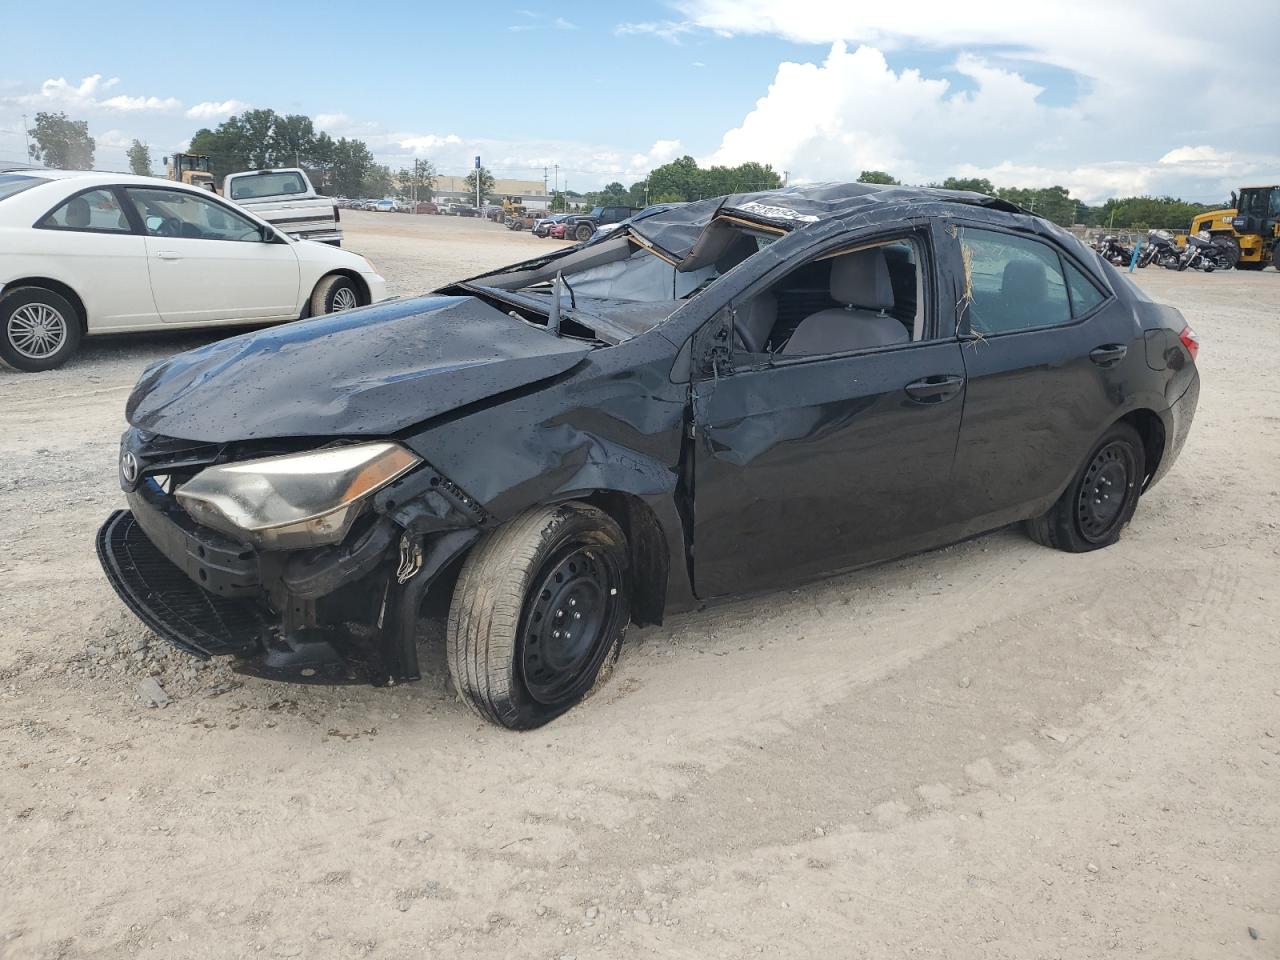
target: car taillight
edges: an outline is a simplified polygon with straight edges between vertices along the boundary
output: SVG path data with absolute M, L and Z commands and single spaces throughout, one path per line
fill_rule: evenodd
M 340 210 L 338 206 L 334 204 L 333 210 L 334 218 L 335 222 L 340 222 Z
M 1184 327 L 1179 336 L 1180 341 L 1191 357 L 1193 361 L 1197 360 L 1199 345 L 1199 339 L 1189 325 Z

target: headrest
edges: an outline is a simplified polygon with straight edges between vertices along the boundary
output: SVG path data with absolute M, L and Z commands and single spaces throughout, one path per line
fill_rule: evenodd
M 1002 296 L 1039 302 L 1047 297 L 1047 279 L 1044 266 L 1039 261 L 1028 259 L 1015 259 L 1006 264 L 1003 274 L 1002 285 Z
M 66 222 L 68 226 L 81 228 L 89 226 L 91 217 L 91 209 L 87 200 L 82 196 L 71 199 L 67 206 Z
M 889 271 L 883 251 L 877 247 L 843 255 L 834 259 L 831 266 L 830 287 L 831 296 L 837 303 L 870 309 L 879 310 L 891 308 L 895 304 Z

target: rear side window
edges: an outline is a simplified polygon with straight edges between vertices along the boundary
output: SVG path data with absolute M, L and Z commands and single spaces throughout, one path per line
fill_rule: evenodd
M 1078 319 L 1088 314 L 1105 300 L 1105 295 L 1086 277 L 1082 271 L 1073 264 L 1067 261 L 1066 266 L 1067 285 L 1069 290 L 1073 317 Z
M 37 223 L 38 228 L 103 233 L 130 233 L 132 229 L 112 190 L 104 188 L 88 191 L 74 196 L 43 218 Z
M 306 192 L 306 185 L 298 172 L 285 172 L 261 174 L 236 178 L 232 180 L 231 191 L 231 200 L 251 199 L 272 196 L 301 194 Z
M 1072 313 L 1060 258 L 1056 251 L 1047 245 L 1031 239 L 981 229 L 963 228 L 959 237 L 965 266 L 969 304 L 967 312 L 971 330 L 982 336 L 1061 325 L 1071 321 Z

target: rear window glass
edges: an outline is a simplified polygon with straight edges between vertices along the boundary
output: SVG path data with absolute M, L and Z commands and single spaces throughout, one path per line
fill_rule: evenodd
M 113 191 L 106 187 L 81 193 L 71 198 L 42 219 L 38 224 L 39 228 L 70 230 L 89 232 L 130 233 L 132 228 L 120 206 Z
M 5 199 L 43 182 L 43 178 L 13 174 L 0 174 L 0 201 Z
M 1072 316 L 1077 319 L 1081 318 L 1093 310 L 1105 299 L 1105 295 L 1073 264 L 1066 262 L 1066 277 L 1071 300 Z
M 301 194 L 306 192 L 306 186 L 301 175 L 296 172 L 278 172 L 236 178 L 232 181 L 231 200 L 251 199 L 272 196 Z

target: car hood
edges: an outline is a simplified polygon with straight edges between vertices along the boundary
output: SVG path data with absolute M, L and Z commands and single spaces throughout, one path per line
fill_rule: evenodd
M 389 434 L 454 409 L 564 373 L 579 363 L 592 346 L 560 337 L 511 317 L 474 297 L 433 296 L 386 303 L 237 336 L 169 358 L 147 369 L 128 400 L 126 414 L 131 425 L 151 433 L 204 442 L 224 442 L 257 438 Z

